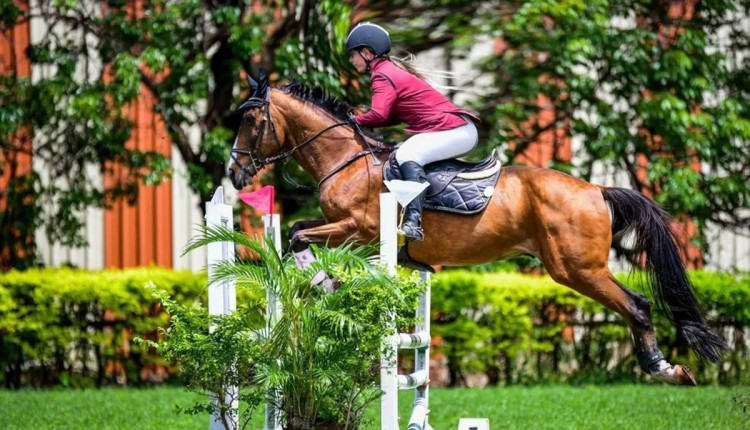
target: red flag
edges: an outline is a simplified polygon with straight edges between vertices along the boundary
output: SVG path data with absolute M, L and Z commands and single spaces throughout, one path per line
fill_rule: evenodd
M 239 199 L 264 214 L 273 214 L 274 200 L 274 187 L 270 185 L 263 187 L 256 191 L 247 193 L 239 193 L 238 195 Z

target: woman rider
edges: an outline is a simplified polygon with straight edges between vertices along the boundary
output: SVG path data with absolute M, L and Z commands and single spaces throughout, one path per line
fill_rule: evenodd
M 354 120 L 362 126 L 375 127 L 405 123 L 409 126 L 405 130 L 414 134 L 396 149 L 396 159 L 405 181 L 427 182 L 424 168 L 426 164 L 467 154 L 477 145 L 477 131 L 472 119 L 478 119 L 470 113 L 457 107 L 433 87 L 408 63 L 388 56 L 391 46 L 389 33 L 379 25 L 364 22 L 357 25 L 349 34 L 346 43 L 349 59 L 359 73 L 370 73 L 372 92 L 371 111 L 355 116 Z M 409 240 L 422 241 L 424 237 L 421 225 L 422 209 L 427 189 L 406 206 L 404 221 L 399 231 Z

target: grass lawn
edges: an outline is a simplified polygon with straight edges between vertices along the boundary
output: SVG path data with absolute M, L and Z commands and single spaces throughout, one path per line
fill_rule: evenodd
M 750 411 L 744 412 L 731 397 L 739 395 L 750 399 L 750 387 L 734 388 L 704 387 L 695 388 L 643 385 L 598 386 L 570 387 L 561 385 L 545 387 L 520 387 L 477 389 L 431 389 L 431 424 L 436 430 L 456 428 L 460 417 L 489 417 L 491 429 L 625 429 L 694 430 L 715 429 L 750 429 Z M 143 390 L 114 389 L 75 391 L 71 390 L 0 392 L 0 429 L 191 429 L 207 429 L 209 417 L 179 415 L 175 413 L 175 405 L 190 406 L 198 397 L 179 388 L 159 388 Z M 401 427 L 405 429 L 413 393 L 402 392 L 400 398 Z M 379 429 L 379 403 L 368 411 L 369 424 L 363 428 Z M 258 429 L 263 426 L 257 419 L 247 429 Z

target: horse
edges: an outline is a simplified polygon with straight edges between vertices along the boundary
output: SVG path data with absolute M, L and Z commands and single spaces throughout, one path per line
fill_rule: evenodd
M 609 252 L 614 240 L 632 232 L 636 235 L 635 245 L 627 251 L 632 258 L 645 260 L 644 267 L 657 309 L 665 313 L 678 331 L 701 359 L 717 362 L 728 345 L 706 322 L 701 313 L 665 211 L 642 193 L 630 189 L 599 186 L 554 170 L 507 165 L 501 169 L 492 196 L 484 210 L 472 216 L 426 210 L 423 215 L 424 241 L 406 244 L 409 256 L 428 265 L 461 266 L 477 265 L 524 254 L 538 257 L 554 281 L 593 299 L 621 315 L 629 326 L 638 363 L 644 372 L 663 382 L 680 385 L 697 385 L 687 366 L 669 363 L 659 349 L 651 316 L 651 304 L 646 297 L 631 290 L 613 276 L 608 266 Z M 379 194 L 384 191 L 382 166 L 390 151 L 370 133 L 360 129 L 350 118 L 351 107 L 344 101 L 327 95 L 322 89 L 295 82 L 271 89 L 262 72 L 257 82 L 249 77 L 254 93 L 237 108 L 242 118 L 231 152 L 227 173 L 235 189 L 246 187 L 263 166 L 292 157 L 318 183 L 319 203 L 326 220 L 305 222 L 294 227 L 291 239 L 292 247 L 320 244 L 334 246 L 350 241 L 365 243 L 377 242 L 379 234 Z

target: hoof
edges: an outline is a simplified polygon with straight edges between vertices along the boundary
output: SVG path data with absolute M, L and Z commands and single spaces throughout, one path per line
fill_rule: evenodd
M 313 277 L 311 281 L 311 285 L 320 287 L 328 293 L 332 293 L 336 291 L 341 287 L 342 283 L 340 280 L 327 274 L 325 271 L 321 270 Z
M 674 365 L 676 366 L 671 366 L 658 372 L 652 374 L 653 377 L 658 380 L 664 382 L 677 385 L 696 386 L 697 384 L 691 372 L 687 367 L 680 365 Z
M 697 386 L 695 379 L 690 370 L 685 366 L 679 365 L 675 365 L 674 368 L 675 377 L 679 380 L 678 384 L 681 385 L 693 386 Z

